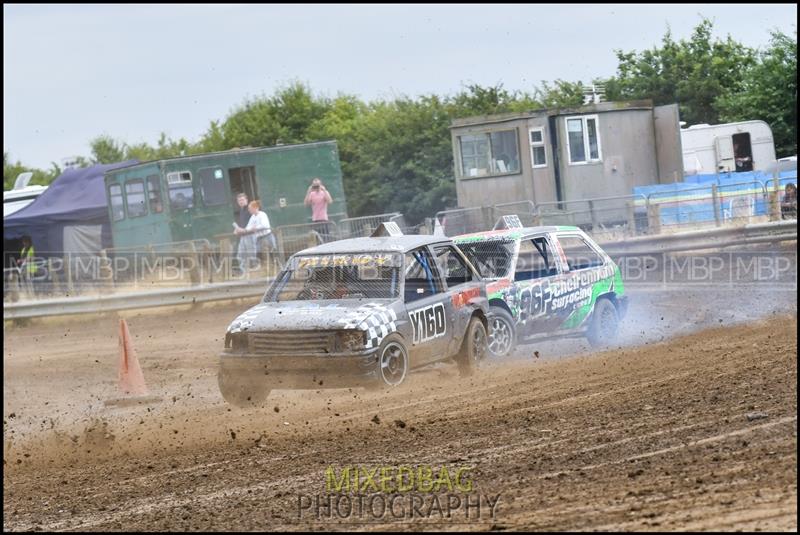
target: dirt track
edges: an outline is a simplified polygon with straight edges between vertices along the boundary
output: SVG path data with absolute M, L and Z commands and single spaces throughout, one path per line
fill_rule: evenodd
M 409 384 L 388 394 L 344 390 L 274 393 L 262 410 L 234 410 L 221 402 L 215 383 L 215 358 L 226 324 L 242 305 L 204 309 L 193 314 L 134 315 L 128 320 L 149 386 L 163 400 L 138 407 L 108 408 L 102 402 L 115 395 L 116 319 L 41 323 L 7 333 L 4 354 L 4 529 L 170 529 L 329 529 L 354 520 L 299 520 L 299 496 L 325 493 L 325 467 L 398 465 L 469 466 L 477 493 L 501 495 L 495 516 L 467 522 L 462 515 L 407 523 L 372 520 L 347 526 L 351 529 L 434 527 L 438 529 L 796 529 L 797 475 L 796 312 L 746 326 L 722 326 L 663 342 L 589 355 L 578 341 L 540 349 L 542 358 L 534 360 L 527 349 L 513 360 L 466 381 L 449 365 L 413 375 Z M 664 335 L 647 328 L 647 342 L 657 342 Z M 716 316 L 703 317 L 708 325 L 717 323 Z M 687 315 L 679 310 L 666 320 Z

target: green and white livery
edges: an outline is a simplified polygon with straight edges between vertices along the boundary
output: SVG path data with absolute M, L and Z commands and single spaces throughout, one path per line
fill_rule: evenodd
M 493 356 L 506 356 L 518 344 L 527 344 L 547 337 L 586 336 L 593 346 L 602 346 L 612 342 L 616 337 L 619 323 L 627 310 L 627 300 L 619 267 L 612 260 L 592 239 L 577 227 L 558 226 L 522 228 L 513 216 L 497 224 L 505 228 L 454 237 L 454 241 L 485 279 L 489 280 L 487 291 L 494 316 L 489 348 Z

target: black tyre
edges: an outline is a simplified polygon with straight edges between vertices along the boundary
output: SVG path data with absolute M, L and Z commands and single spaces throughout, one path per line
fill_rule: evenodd
M 218 383 L 220 391 L 225 401 L 237 407 L 247 407 L 260 406 L 267 398 L 270 392 L 269 386 L 265 379 L 257 374 L 253 375 L 247 375 L 241 372 L 237 373 L 222 369 L 218 371 Z
M 488 354 L 488 338 L 485 326 L 478 317 L 473 316 L 470 321 L 467 328 L 461 350 L 456 358 L 459 371 L 462 376 L 468 376 L 473 374 L 485 361 Z
M 617 338 L 619 327 L 619 316 L 615 305 L 609 298 L 599 298 L 595 304 L 594 309 L 586 335 L 587 338 L 592 347 L 599 348 L 607 346 L 613 343 Z
M 490 358 L 501 358 L 510 354 L 516 346 L 516 336 L 514 320 L 510 313 L 503 308 L 499 307 L 491 307 L 493 317 L 488 335 L 488 346 Z
M 377 353 L 377 381 L 371 386 L 378 388 L 383 388 L 396 387 L 403 383 L 408 375 L 410 365 L 408 352 L 403 341 L 402 337 L 396 334 L 389 334 L 382 342 Z

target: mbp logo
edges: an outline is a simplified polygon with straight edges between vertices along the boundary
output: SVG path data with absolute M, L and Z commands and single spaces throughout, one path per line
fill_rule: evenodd
M 443 304 L 437 304 L 408 312 L 414 331 L 413 340 L 413 344 L 425 342 L 444 335 L 446 331 L 445 310 Z

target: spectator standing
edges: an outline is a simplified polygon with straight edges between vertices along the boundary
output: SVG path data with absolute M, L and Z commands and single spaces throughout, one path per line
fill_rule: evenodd
M 320 178 L 314 178 L 308 189 L 304 202 L 305 206 L 310 206 L 312 211 L 312 223 L 315 223 L 314 227 L 322 236 L 325 242 L 329 234 L 329 226 L 327 208 L 333 201 L 332 197 L 323 184 Z
M 797 219 L 797 188 L 795 184 L 790 183 L 785 186 L 783 199 L 781 201 L 781 211 L 782 219 Z
M 239 207 L 237 224 L 242 228 L 245 228 L 247 225 L 251 216 L 248 208 L 249 201 L 247 196 L 243 191 L 237 195 L 237 203 Z
M 263 240 L 271 235 L 271 227 L 269 219 L 266 213 L 261 210 L 261 203 L 257 199 L 248 203 L 248 211 L 250 215 L 247 225 L 243 229 L 237 225 L 235 233 L 240 236 L 239 259 L 240 265 L 244 270 L 244 266 L 250 267 L 249 263 L 260 251 L 264 249 Z
M 248 204 L 248 197 L 243 191 L 237 194 L 236 200 L 239 208 L 236 221 L 234 221 L 234 230 L 235 234 L 239 235 L 238 229 L 245 229 L 251 216 L 249 212 Z M 240 235 L 236 250 L 236 258 L 239 259 L 239 269 L 244 270 L 241 259 L 248 255 L 245 250 L 247 247 L 246 239 Z

